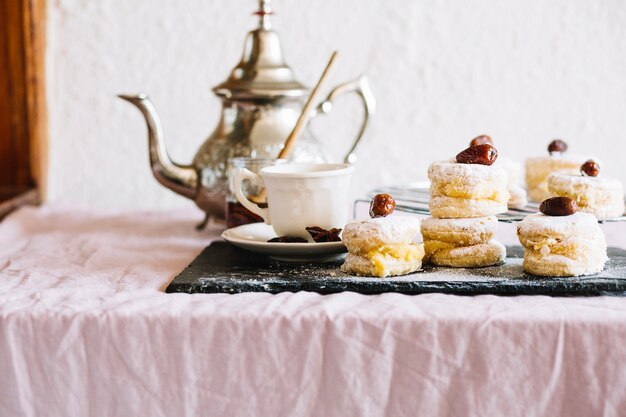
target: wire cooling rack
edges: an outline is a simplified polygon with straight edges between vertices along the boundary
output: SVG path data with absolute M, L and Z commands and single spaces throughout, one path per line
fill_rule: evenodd
M 355 218 L 358 203 L 370 203 L 372 197 L 378 194 L 383 193 L 390 194 L 396 202 L 396 210 L 411 213 L 426 215 L 430 215 L 428 204 L 430 196 L 429 189 L 429 185 L 426 181 L 402 186 L 387 186 L 373 189 L 368 194 L 368 199 L 356 199 L 353 208 Z M 539 212 L 539 203 L 529 202 L 525 207 L 517 209 L 510 209 L 505 213 L 496 215 L 499 221 L 506 223 L 512 223 L 521 221 L 526 215 Z M 622 216 L 598 221 L 600 223 L 621 222 L 626 221 L 626 216 Z

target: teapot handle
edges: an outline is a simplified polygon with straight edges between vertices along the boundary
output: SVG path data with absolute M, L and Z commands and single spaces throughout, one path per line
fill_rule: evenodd
M 356 93 L 361 99 L 364 110 L 363 120 L 355 140 L 344 158 L 344 163 L 354 164 L 357 158 L 355 151 L 361 139 L 368 124 L 370 117 L 375 113 L 376 102 L 366 77 L 362 75 L 356 79 L 336 86 L 329 94 L 316 108 L 312 116 L 314 117 L 320 114 L 326 114 L 332 110 L 333 102 L 336 98 L 346 93 Z

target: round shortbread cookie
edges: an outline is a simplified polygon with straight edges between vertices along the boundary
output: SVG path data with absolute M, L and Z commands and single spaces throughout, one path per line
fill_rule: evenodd
M 449 219 L 442 219 L 430 217 L 422 221 L 421 230 L 424 240 L 436 240 L 454 244 L 458 246 L 468 246 L 486 242 L 492 238 L 497 230 L 498 222 L 496 216 L 489 216 L 487 217 Z
M 506 192 L 507 178 L 506 172 L 502 167 L 496 166 L 490 166 L 475 164 L 464 164 L 448 161 L 432 163 L 428 170 L 428 176 L 431 182 L 430 192 L 432 197 L 438 195 L 457 198 L 482 199 L 503 200 L 508 199 L 508 193 Z
M 520 209 L 525 207 L 528 203 L 527 193 L 523 188 L 518 185 L 513 185 L 509 184 L 508 190 L 510 194 L 510 197 L 507 203 L 508 208 Z
M 426 255 L 424 259 L 429 263 L 440 266 L 457 267 L 467 268 L 476 267 L 492 266 L 503 262 L 506 257 L 506 249 L 501 243 L 494 240 L 487 241 L 489 242 L 468 246 L 449 247 L 447 248 L 443 247 L 429 253 L 429 249 L 427 243 L 425 242 Z
M 482 181 L 498 183 L 506 185 L 507 181 L 506 171 L 501 167 L 496 165 L 466 164 L 451 160 L 449 161 L 441 161 L 432 163 L 428 169 L 428 176 L 430 180 L 461 178 L 472 179 L 477 179 Z
M 541 213 L 536 213 L 528 215 L 518 224 L 517 229 L 518 237 L 535 242 L 541 242 L 546 239 L 552 239 L 555 241 L 562 241 L 574 236 L 581 238 L 592 238 L 601 232 L 597 220 L 592 214 L 578 212 L 568 216 L 548 216 Z
M 362 256 L 349 253 L 341 267 L 341 271 L 354 275 L 365 276 L 376 276 L 381 277 L 405 275 L 415 272 L 421 269 L 422 265 L 422 259 L 417 259 L 410 261 L 405 261 L 392 258 L 387 258 L 384 263 L 384 267 L 382 273 L 378 274 L 372 261 Z
M 579 175 L 571 175 L 560 173 L 553 173 L 547 179 L 549 192 L 553 195 L 567 197 L 576 201 L 580 211 L 593 214 L 599 219 L 605 219 L 618 217 L 624 214 L 625 209 L 624 200 L 624 192 L 622 183 L 616 179 L 600 177 L 591 177 Z
M 525 249 L 523 268 L 527 272 L 535 275 L 548 276 L 576 276 L 590 274 L 598 272 L 602 269 L 607 259 L 606 252 L 607 248 L 606 241 L 594 215 L 578 212 L 572 215 L 556 217 L 548 216 L 538 213 L 527 216 L 517 227 L 518 238 Z
M 577 276 L 594 274 L 603 270 L 607 258 L 606 251 L 598 250 L 588 252 L 582 257 L 574 259 L 561 255 L 543 255 L 538 252 L 533 252 L 525 254 L 523 262 L 523 267 L 525 271 L 533 275 L 558 277 L 563 276 Z
M 378 248 L 384 245 L 406 244 L 412 242 L 415 237 L 419 234 L 420 228 L 420 218 L 409 216 L 389 216 L 353 222 L 346 225 L 343 231 L 342 238 L 349 252 L 353 254 L 362 254 Z
M 485 199 L 475 200 L 477 199 L 456 198 L 444 196 L 431 196 L 429 202 L 429 209 L 432 216 L 439 218 L 457 218 L 484 217 L 506 212 L 507 210 L 507 203 L 508 197 L 502 201 L 497 201 Z
M 551 173 L 560 172 L 571 174 L 575 174 L 579 173 L 580 167 L 587 158 L 575 155 L 565 155 L 557 154 L 552 156 L 528 158 L 525 163 L 525 177 L 529 200 L 537 202 L 541 202 L 551 196 L 547 183 L 547 178 Z
M 459 178 L 448 180 L 431 180 L 430 191 L 430 196 L 443 196 L 456 198 L 475 199 L 485 199 L 497 201 L 508 201 L 510 196 L 506 185 L 492 183 L 476 179 L 463 179 Z

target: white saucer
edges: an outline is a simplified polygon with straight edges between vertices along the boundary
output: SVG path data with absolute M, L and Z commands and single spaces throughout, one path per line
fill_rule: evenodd
M 222 238 L 228 242 L 238 247 L 249 251 L 263 254 L 277 260 L 296 262 L 321 262 L 339 259 L 348 251 L 342 242 L 308 243 L 268 243 L 267 241 L 277 236 L 272 227 L 264 223 L 252 223 L 228 229 L 221 234 Z

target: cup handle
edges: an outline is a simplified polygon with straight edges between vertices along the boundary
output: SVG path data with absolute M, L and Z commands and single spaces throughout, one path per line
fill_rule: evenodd
M 326 114 L 332 110 L 334 100 L 340 96 L 347 93 L 356 93 L 361 100 L 364 111 L 362 123 L 355 139 L 344 158 L 344 162 L 352 164 L 356 162 L 357 156 L 355 152 L 358 145 L 367 127 L 370 117 L 374 114 L 376 106 L 376 101 L 369 85 L 368 79 L 364 76 L 361 76 L 356 79 L 336 86 L 322 102 L 318 104 L 312 116 L 312 118 L 320 114 Z
M 235 194 L 239 202 L 248 210 L 262 218 L 267 225 L 271 224 L 269 220 L 268 209 L 259 207 L 245 196 L 242 190 L 242 182 L 247 179 L 256 182 L 260 182 L 262 177 L 245 168 L 243 168 L 236 171 L 234 188 Z

